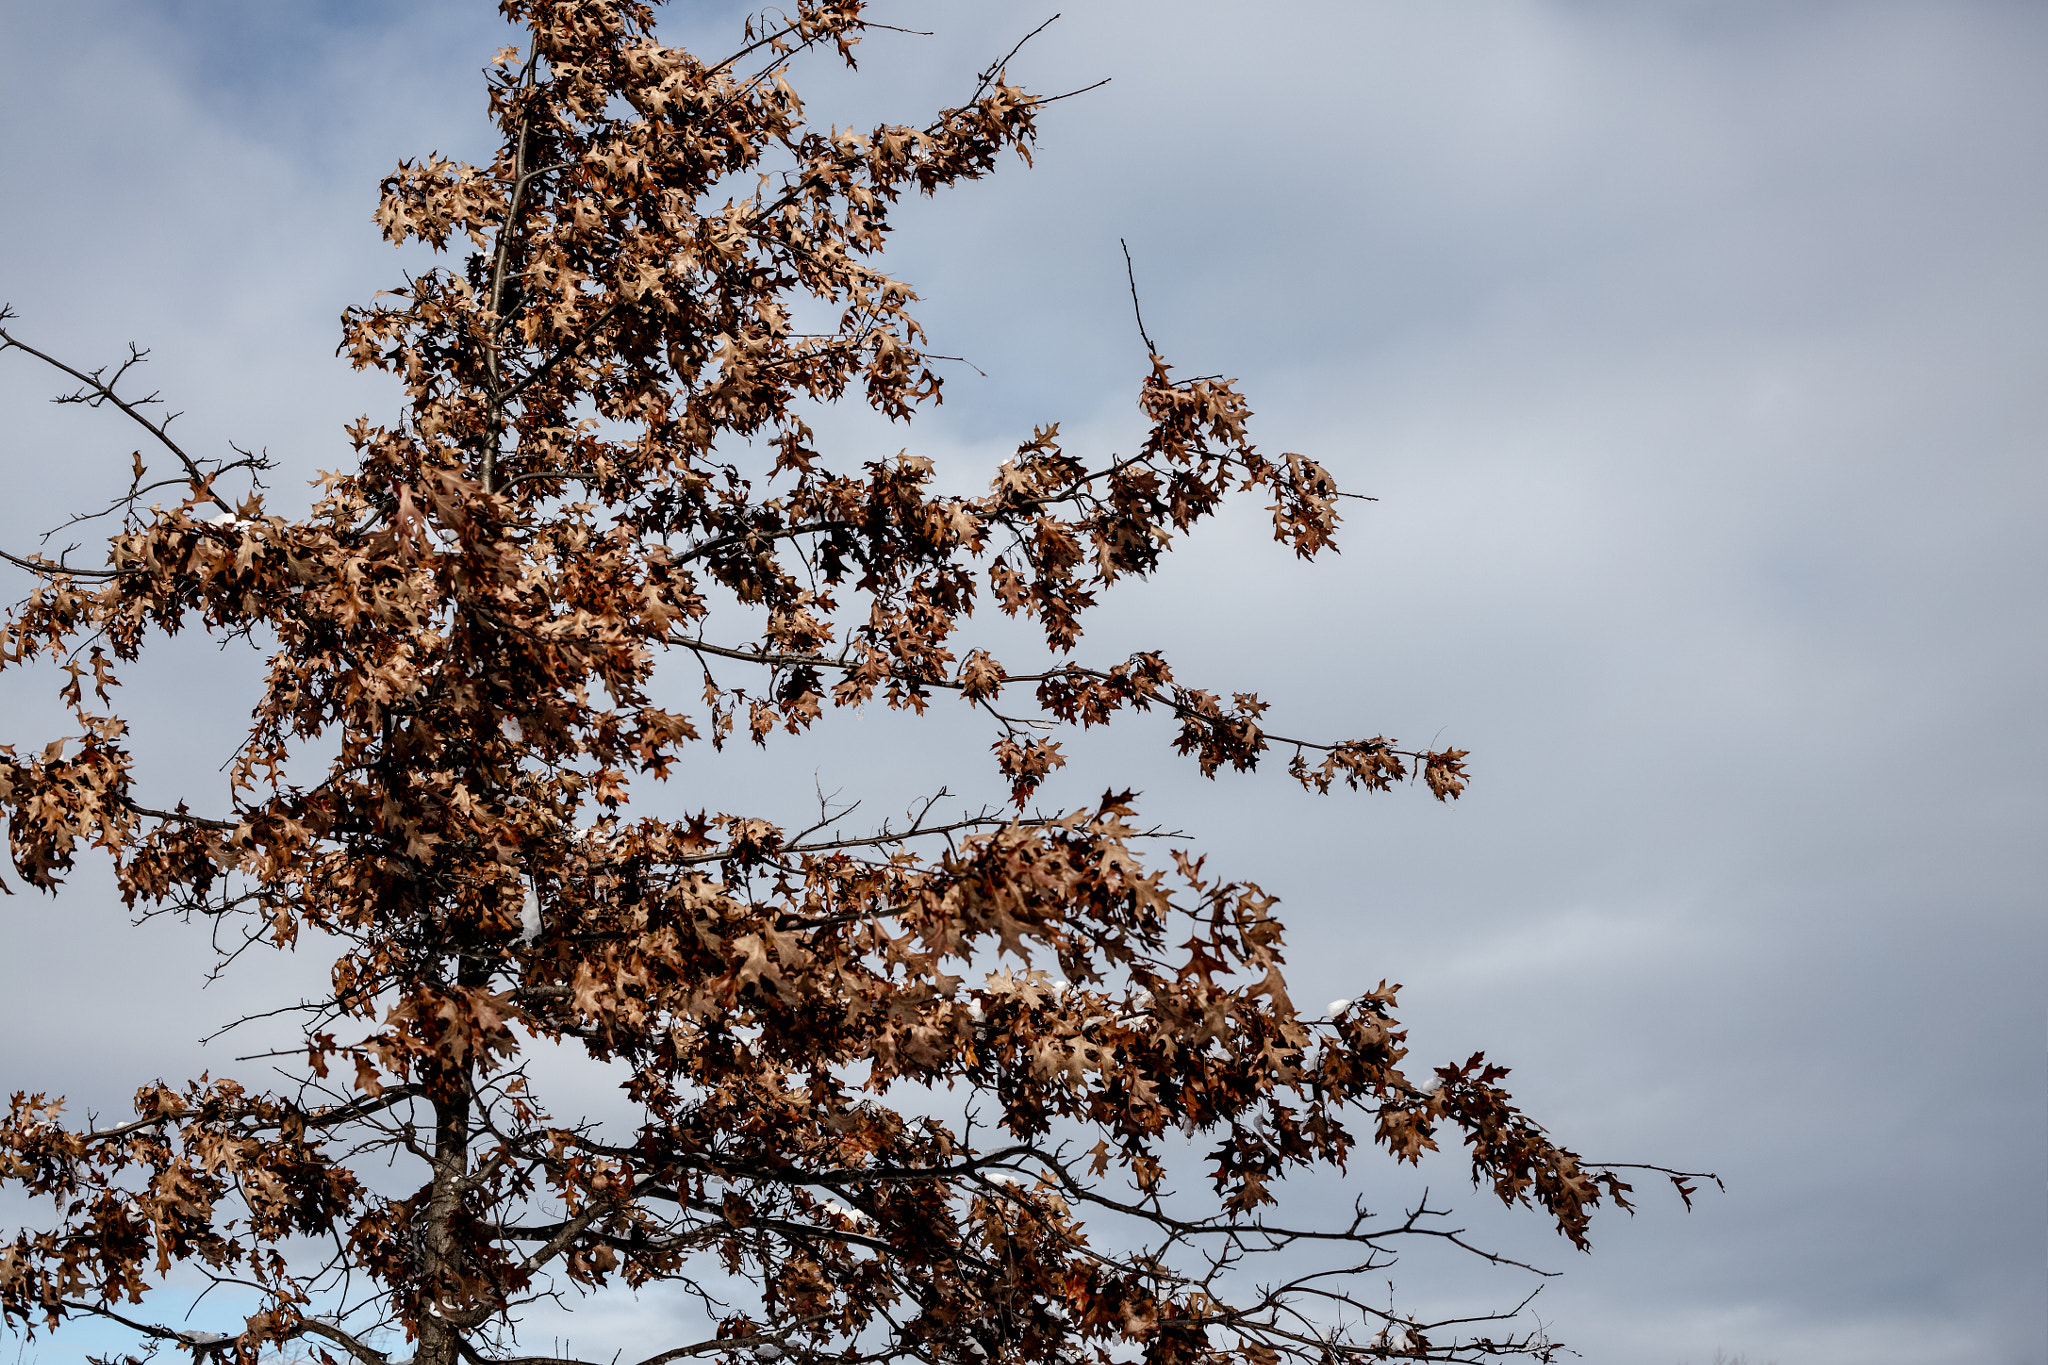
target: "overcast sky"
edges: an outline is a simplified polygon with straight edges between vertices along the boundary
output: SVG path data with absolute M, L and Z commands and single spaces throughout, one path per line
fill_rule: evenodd
M 1282 898 L 1300 1000 L 1400 980 L 1414 1047 L 1432 1061 L 1486 1047 L 1556 1134 L 1590 1156 L 1716 1169 L 1728 1184 L 1689 1214 L 1655 1192 L 1579 1257 L 1523 1220 L 1494 1218 L 1441 1166 L 1491 1236 L 1569 1272 L 1542 1295 L 1544 1319 L 1594 1363 L 1705 1364 L 1717 1349 L 1790 1365 L 2017 1365 L 2048 1354 L 2044 929 L 2044 444 L 2048 435 L 2048 11 L 2041 3 L 1523 0 L 1243 5 L 1127 2 L 1070 11 L 1013 62 L 1012 76 L 1045 93 L 1114 80 L 1047 113 L 1038 162 L 908 213 L 894 268 L 919 288 L 936 349 L 969 357 L 941 409 L 907 433 L 847 420 L 840 436 L 972 467 L 1053 419 L 1077 452 L 1129 445 L 1142 367 L 1117 239 L 1129 239 L 1150 333 L 1183 373 L 1241 376 L 1264 449 L 1309 452 L 1363 494 L 1337 560 L 1295 565 L 1245 515 L 1194 537 L 1168 573 L 1096 614 L 1091 654 L 1161 646 L 1206 687 L 1262 690 L 1289 733 L 1382 733 L 1471 749 L 1474 787 L 1455 808 L 1419 794 L 1306 798 L 1276 772 L 1207 783 L 1171 758 L 1156 724 L 1080 743 L 1049 804 L 1078 804 L 1111 782 L 1145 790 L 1144 810 Z M 96 364 L 135 339 L 199 448 L 266 445 L 283 463 L 278 496 L 347 457 L 342 422 L 394 413 L 391 392 L 333 359 L 339 309 L 399 280 L 370 220 L 378 178 L 405 155 L 485 152 L 479 64 L 501 38 L 486 3 L 0 0 L 0 288 L 27 334 Z M 0 902 L 0 1089 L 63 1090 L 112 1109 L 143 1080 L 223 1065 L 193 1040 L 276 979 L 195 992 L 204 953 L 177 925 L 131 931 L 90 876 L 70 896 Z M 817 783 L 888 806 L 940 781 L 987 786 L 978 732 L 869 721 L 710 772 L 703 789 L 790 807 Z M 0 356 L 0 530 L 11 550 L 126 477 L 127 434 L 47 405 L 48 378 Z M 877 35 L 862 87 L 823 78 L 821 107 L 916 120 L 972 89 L 972 76 L 1052 8 L 903 0 L 874 14 L 935 37 Z M 182 640 L 122 700 L 159 729 L 146 782 L 198 797 L 232 740 L 231 660 Z M 41 746 L 51 708 L 9 679 L 2 742 Z M 722 46 L 739 10 L 672 5 L 676 40 Z M 632 1347 L 645 1321 L 615 1307 L 575 1325 L 578 1347 Z

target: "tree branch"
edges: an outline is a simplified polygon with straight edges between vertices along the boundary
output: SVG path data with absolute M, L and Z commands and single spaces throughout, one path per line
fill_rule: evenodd
M 110 403 L 150 433 L 155 440 L 174 455 L 185 468 L 195 491 L 200 491 L 221 510 L 232 516 L 237 509 L 211 490 L 212 475 L 205 474 L 198 463 L 168 435 L 168 418 L 162 423 L 152 423 L 136 406 L 118 396 L 111 385 L 99 379 L 100 372 L 85 373 L 19 339 L 0 326 L 0 353 L 10 348 L 21 350 L 72 377 L 93 392 L 90 404 Z M 16 317 L 5 305 L 0 305 L 0 322 Z M 132 347 L 130 365 L 147 355 Z

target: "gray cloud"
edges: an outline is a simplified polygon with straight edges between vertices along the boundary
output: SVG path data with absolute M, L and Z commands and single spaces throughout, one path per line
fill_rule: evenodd
M 1156 727 L 1082 742 L 1053 800 L 1077 803 L 1113 781 L 1285 900 L 1303 999 L 1399 979 L 1424 1057 L 1488 1048 L 1555 1130 L 1594 1155 L 1713 1166 L 1731 1185 L 1687 1216 L 1655 1193 L 1577 1259 L 1530 1224 L 1481 1209 L 1448 1163 L 1426 1174 L 1471 1202 L 1475 1227 L 1570 1273 L 1544 1295 L 1546 1317 L 1592 1361 L 1705 1361 L 1718 1346 L 1784 1362 L 2009 1362 L 2043 1355 L 2042 796 L 2044 342 L 2048 16 L 2023 3 L 1551 4 L 1099 5 L 1062 19 L 1012 65 L 1035 89 L 1114 83 L 1050 111 L 1040 161 L 915 211 L 899 245 L 937 344 L 976 361 L 913 433 L 846 418 L 845 439 L 983 461 L 1035 421 L 1060 419 L 1075 447 L 1129 442 L 1141 364 L 1116 239 L 1131 240 L 1150 331 L 1184 372 L 1243 375 L 1267 448 L 1311 451 L 1368 494 L 1334 563 L 1289 564 L 1249 513 L 1195 538 L 1169 572 L 1098 614 L 1096 650 L 1163 646 L 1212 688 L 1259 687 L 1298 731 L 1378 731 L 1472 748 L 1478 780 L 1464 803 L 1300 796 L 1272 775 L 1204 783 L 1172 760 Z M 0 293 L 74 353 L 144 340 L 198 440 L 267 443 L 301 473 L 343 459 L 339 424 L 390 399 L 331 359 L 337 310 L 397 277 L 368 220 L 376 180 L 399 156 L 478 145 L 477 63 L 499 39 L 487 8 L 90 4 L 0 7 L 11 34 L 0 159 L 16 206 L 0 224 Z M 69 1086 L 113 1107 L 140 1078 L 219 1064 L 184 1045 L 231 1003 L 191 995 L 201 957 L 165 925 L 130 935 L 88 885 L 78 897 L 0 905 L 9 1088 Z M 980 782 L 977 730 L 866 717 L 814 744 L 707 768 L 694 788 L 794 804 L 818 781 L 901 802 L 933 779 Z M 821 109 L 917 116 L 1042 15 L 909 2 L 890 12 L 938 37 L 872 41 L 869 85 L 825 81 Z M 44 379 L 0 364 L 15 490 L 0 518 L 16 545 L 115 477 L 126 437 L 36 406 Z M 216 657 L 181 644 L 128 705 L 183 729 L 151 756 L 167 784 L 219 762 L 203 717 Z M 72 1022 L 53 1002 L 83 992 L 174 1024 L 137 1037 L 111 1007 Z M 611 1305 L 572 1320 L 576 1339 L 628 1345 L 637 1320 Z M 1409 1282 L 1426 1294 L 1475 1292 L 1464 1269 L 1420 1263 Z M 2 679 L 18 743 L 47 715 L 20 682 Z M 708 40 L 724 13 L 676 15 Z M 1376 1201 L 1412 1188 L 1367 1171 Z

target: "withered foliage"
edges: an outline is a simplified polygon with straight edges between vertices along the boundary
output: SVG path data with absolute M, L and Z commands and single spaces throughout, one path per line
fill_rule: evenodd
M 1411 1076 L 1387 987 L 1313 1018 L 1288 998 L 1271 898 L 1180 853 L 1147 861 L 1128 792 L 1046 816 L 1030 800 L 1063 755 L 1054 734 L 1149 710 L 1206 775 L 1284 753 L 1299 783 L 1380 790 L 1417 777 L 1441 800 L 1463 789 L 1462 751 L 1404 752 L 1382 737 L 1319 745 L 1267 733 L 1260 699 L 1191 686 L 1156 652 L 1091 666 L 1079 655 L 1083 611 L 1235 495 L 1263 500 L 1277 541 L 1307 558 L 1331 545 L 1339 494 L 1317 463 L 1258 453 L 1229 382 L 1178 379 L 1156 355 L 1138 397 L 1147 433 L 1134 453 L 1084 458 L 1037 430 L 977 497 L 942 494 L 926 458 L 829 457 L 802 414 L 845 398 L 901 420 L 942 394 L 907 288 L 877 266 L 896 205 L 1027 157 L 1045 104 L 992 65 L 969 100 L 919 127 L 816 128 L 790 82 L 803 57 L 852 63 L 865 25 L 859 0 L 805 0 L 713 63 L 657 41 L 649 8 L 632 0 L 502 0 L 531 42 L 495 57 L 489 109 L 503 140 L 489 165 L 408 161 L 383 183 L 381 229 L 461 259 L 345 316 L 347 358 L 403 381 L 403 418 L 349 429 L 355 459 L 299 520 L 274 513 L 247 478 L 262 462 L 192 457 L 118 371 L 77 369 L 1 329 L 0 344 L 68 372 L 74 401 L 121 410 L 145 430 L 163 481 L 140 458 L 103 566 L 9 554 L 36 586 L 6 621 L 0 667 L 56 669 L 76 733 L 0 751 L 0 792 L 18 879 L 49 891 L 96 845 L 137 913 L 197 916 L 236 943 L 333 954 L 330 995 L 305 1006 L 297 1083 L 269 1091 L 222 1078 L 141 1087 L 132 1120 L 82 1129 L 46 1096 L 17 1094 L 0 1132 L 0 1181 L 58 1209 L 0 1249 L 0 1313 L 32 1334 L 81 1315 L 127 1324 L 144 1347 L 245 1362 L 281 1344 L 328 1361 L 527 1361 L 511 1329 L 524 1303 L 601 1286 L 678 1285 L 705 1327 L 645 1364 L 696 1356 L 986 1363 L 1548 1357 L 1553 1345 L 1502 1317 L 1418 1324 L 1360 1287 L 1404 1239 L 1456 1237 L 1428 1209 L 1283 1227 L 1269 1207 L 1287 1174 L 1345 1167 L 1361 1143 L 1408 1162 L 1449 1141 L 1501 1200 L 1535 1205 L 1582 1246 L 1592 1206 L 1628 1190 L 1518 1112 L 1483 1059 Z M 733 814 L 657 819 L 628 806 L 636 781 L 671 776 L 689 745 L 772 741 L 863 702 L 919 712 L 948 693 L 989 718 L 1010 807 L 863 835 Z M 110 690 L 153 636 L 193 629 L 271 649 L 218 809 L 141 805 Z M 639 1129 L 624 1135 L 549 1108 L 525 1062 L 549 1046 L 624 1066 Z M 151 1290 L 180 1273 L 235 1287 L 259 1306 L 208 1332 L 151 1313 Z M 1016 674 L 960 634 L 981 604 L 1042 632 L 1050 664 Z M 693 710 L 656 705 L 655 669 L 686 664 Z M 1206 1190 L 1171 1193 L 1176 1152 Z

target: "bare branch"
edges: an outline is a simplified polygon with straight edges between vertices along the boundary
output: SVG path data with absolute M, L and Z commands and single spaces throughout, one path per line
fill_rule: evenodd
M 82 371 L 20 340 L 0 326 L 0 350 L 17 349 L 70 376 L 84 386 L 80 400 L 91 406 L 110 404 L 141 426 L 161 445 L 178 459 L 186 471 L 192 488 L 230 516 L 236 513 L 235 507 L 210 490 L 212 477 L 168 435 L 169 417 L 160 423 L 150 421 L 137 404 L 117 396 L 111 383 L 101 381 L 102 371 Z M 147 355 L 131 346 L 129 359 L 122 367 L 121 373 Z M 15 315 L 0 306 L 0 322 Z

